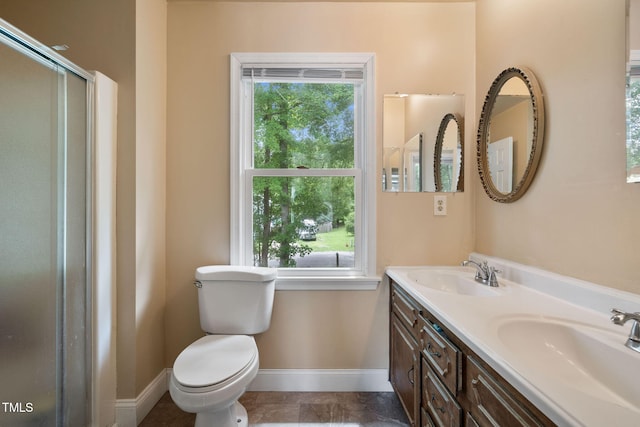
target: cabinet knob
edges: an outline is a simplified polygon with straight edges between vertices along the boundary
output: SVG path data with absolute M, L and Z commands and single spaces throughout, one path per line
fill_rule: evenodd
M 417 324 L 418 320 L 419 312 L 416 308 L 412 309 L 413 319 L 412 319 L 413 321 L 412 326 L 415 326 Z
M 476 402 L 478 403 L 480 402 L 480 398 L 478 388 L 480 381 L 478 378 L 473 378 L 471 381 L 472 389 Z
M 427 353 L 432 356 L 439 358 L 441 357 L 441 353 L 437 351 L 432 350 L 433 348 L 433 347 L 430 341 L 427 344 Z
M 415 384 L 414 375 L 414 366 L 412 366 L 407 373 L 408 379 L 411 385 L 413 385 Z
M 435 405 L 436 401 L 436 396 L 434 393 L 431 398 L 431 403 L 434 409 L 439 411 L 443 413 L 445 413 L 445 407 L 443 406 L 437 406 Z

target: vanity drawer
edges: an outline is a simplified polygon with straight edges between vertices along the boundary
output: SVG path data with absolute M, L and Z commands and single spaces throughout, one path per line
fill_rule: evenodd
M 391 311 L 396 314 L 401 323 L 407 327 L 417 339 L 417 334 L 419 330 L 419 323 L 418 323 L 421 312 L 415 303 L 406 295 L 401 291 L 397 285 L 392 284 L 391 293 Z
M 426 408 L 431 421 L 436 427 L 457 427 L 461 426 L 462 418 L 462 411 L 461 407 L 458 403 L 451 395 L 440 381 L 437 374 L 432 370 L 423 358 L 422 364 L 423 374 L 422 380 L 423 396 L 423 407 Z
M 472 356 L 467 356 L 467 371 L 466 392 L 471 403 L 471 414 L 478 426 L 503 426 L 507 427 L 526 426 L 540 426 L 544 425 L 531 415 L 517 396 L 509 392 L 485 369 Z
M 450 341 L 442 334 L 436 330 L 436 326 L 427 320 L 424 320 L 420 334 L 420 339 L 423 357 L 428 361 L 430 365 L 450 392 L 455 396 L 462 388 L 462 352 Z

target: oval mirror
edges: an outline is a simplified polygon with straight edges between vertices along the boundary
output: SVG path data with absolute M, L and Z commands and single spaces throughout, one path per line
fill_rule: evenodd
M 437 192 L 449 192 L 464 191 L 464 186 L 463 138 L 462 133 L 463 126 L 461 118 L 457 114 L 447 113 L 440 123 L 435 145 L 434 162 L 434 179 Z
M 544 106 L 541 89 L 532 72 L 524 68 L 507 68 L 493 82 L 485 99 L 479 123 L 477 146 L 478 167 L 481 181 L 487 195 L 495 201 L 506 203 L 517 201 L 524 194 L 530 185 L 536 172 L 541 155 L 544 135 Z

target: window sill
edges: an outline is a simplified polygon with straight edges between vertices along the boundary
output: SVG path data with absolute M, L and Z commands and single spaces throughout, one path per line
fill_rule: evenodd
M 354 277 L 350 276 L 322 277 L 317 276 L 315 277 L 311 276 L 307 277 L 303 276 L 289 276 L 287 277 L 279 277 L 276 281 L 276 290 L 288 290 L 311 291 L 326 290 L 330 291 L 337 290 L 345 291 L 376 290 L 382 278 L 378 276 L 358 276 Z

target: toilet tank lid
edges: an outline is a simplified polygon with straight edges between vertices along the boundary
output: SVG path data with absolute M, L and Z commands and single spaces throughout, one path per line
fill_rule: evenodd
M 277 276 L 277 269 L 265 267 L 242 266 L 220 265 L 210 265 L 196 268 L 195 279 L 205 281 L 209 280 L 224 281 L 248 281 L 263 282 L 275 280 Z

